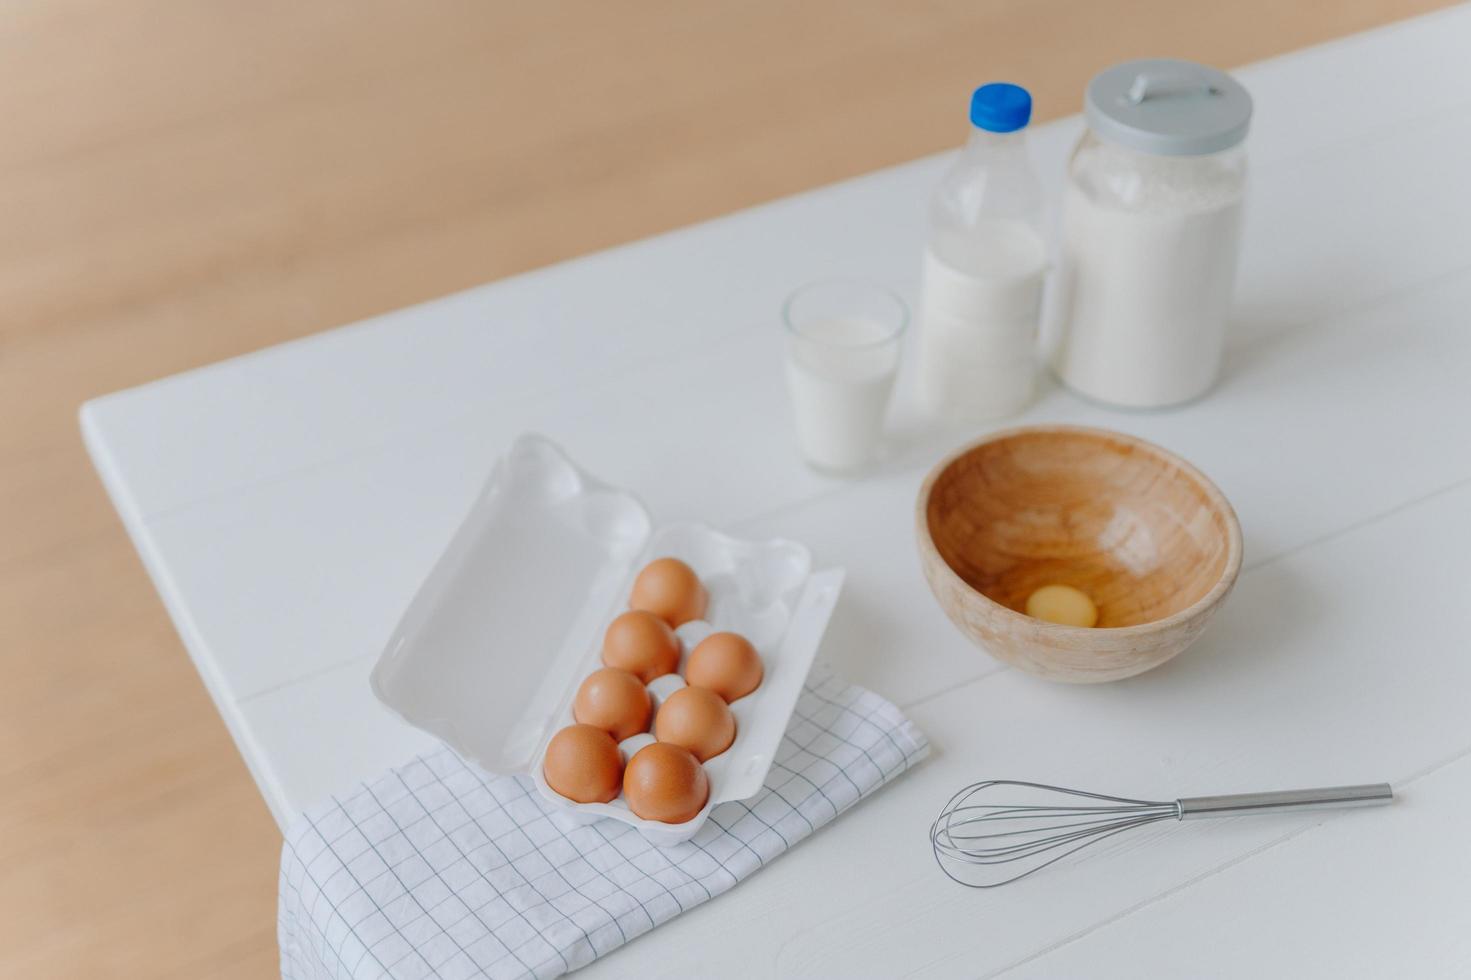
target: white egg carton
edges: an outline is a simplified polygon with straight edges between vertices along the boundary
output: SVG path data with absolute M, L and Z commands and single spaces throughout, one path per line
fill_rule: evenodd
M 540 436 L 520 437 L 497 465 L 461 526 L 410 604 L 373 670 L 370 683 L 378 699 L 408 723 L 437 736 L 468 762 L 489 773 L 530 775 L 542 797 L 559 808 L 563 821 L 580 824 L 607 817 L 632 825 L 654 844 L 665 845 L 693 838 L 715 805 L 754 796 L 765 780 L 842 586 L 842 570 L 812 572 L 809 550 L 788 540 L 744 541 L 693 523 L 654 529 L 647 511 L 634 496 L 583 473 L 557 446 Z M 571 703 L 582 680 L 601 665 L 601 639 L 608 623 L 625 609 L 634 576 L 650 559 L 666 555 L 682 559 L 696 571 L 710 594 L 706 619 L 681 625 L 681 672 L 689 649 L 711 632 L 728 629 L 748 637 L 763 658 L 764 678 L 757 690 L 731 704 L 738 728 L 733 746 L 705 763 L 711 797 L 698 816 L 678 825 L 635 817 L 621 796 L 607 804 L 577 804 L 558 795 L 544 781 L 541 758 L 553 733 L 573 721 Z M 671 675 L 653 681 L 648 687 L 657 704 L 684 684 L 681 677 Z M 619 743 L 625 760 L 654 737 L 643 733 Z

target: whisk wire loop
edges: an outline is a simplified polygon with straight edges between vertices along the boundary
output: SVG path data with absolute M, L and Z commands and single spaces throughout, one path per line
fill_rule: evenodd
M 940 869 L 955 881 L 975 887 L 994 887 L 1022 878 L 1078 850 L 1121 831 L 1179 815 L 1177 805 L 1078 791 L 1044 784 L 1009 780 L 990 780 L 969 785 L 953 795 L 931 827 L 930 840 Z M 1023 867 L 1001 880 L 981 883 L 961 880 L 946 867 L 946 859 L 972 866 L 1008 865 L 1040 857 L 1045 859 Z M 1048 802 L 975 803 L 975 799 L 999 786 L 1084 801 L 1080 803 Z

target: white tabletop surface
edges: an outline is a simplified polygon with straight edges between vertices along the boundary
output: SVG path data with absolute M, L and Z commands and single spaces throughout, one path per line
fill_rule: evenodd
M 1247 554 L 1238 587 L 1198 646 L 1154 673 L 1103 687 L 1058 686 L 1003 667 L 969 645 L 939 612 L 919 574 L 911 531 L 913 498 L 926 465 L 975 431 L 903 437 L 882 472 L 850 483 L 815 476 L 794 455 L 779 364 L 777 306 L 802 281 L 837 272 L 877 278 L 915 298 L 926 195 L 949 159 L 933 157 L 89 402 L 81 422 L 98 467 L 198 668 L 278 819 L 429 747 L 373 700 L 366 676 L 386 636 L 500 452 L 523 430 L 546 432 L 595 474 L 641 494 L 659 523 L 698 518 L 743 535 L 792 536 L 849 576 L 822 654 L 844 675 L 898 702 L 933 740 L 935 757 L 727 895 L 668 924 L 589 968 L 594 976 L 1467 976 L 1471 967 L 1471 526 L 1471 9 L 1459 8 L 1240 70 L 1256 101 L 1248 223 L 1226 376 L 1208 397 L 1179 411 L 1113 413 L 1052 387 L 1019 421 L 1091 423 L 1135 433 L 1183 454 L 1215 479 L 1239 511 Z M 982 777 L 1031 779 L 1150 797 L 1392 780 L 1401 799 L 1380 810 L 1158 825 L 1007 889 L 971 893 L 937 873 L 925 837 L 932 814 L 959 785 Z M 1035 129 L 1034 156 L 1054 191 L 1081 123 L 1074 118 Z

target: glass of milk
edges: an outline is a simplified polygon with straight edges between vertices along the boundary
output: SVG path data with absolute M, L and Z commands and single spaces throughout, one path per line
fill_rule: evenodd
M 862 468 L 876 459 L 884 427 L 884 421 L 900 358 L 900 341 L 910 319 L 906 305 L 891 289 L 855 278 L 813 282 L 794 291 L 783 306 L 785 365 L 798 443 L 806 462 L 822 471 L 844 473 Z

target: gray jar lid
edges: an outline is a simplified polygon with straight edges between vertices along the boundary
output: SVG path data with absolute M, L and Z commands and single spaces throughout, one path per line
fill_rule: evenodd
M 1197 63 L 1174 59 L 1146 59 L 1117 64 L 1096 75 L 1085 90 L 1085 116 L 1089 125 L 1101 138 L 1147 153 L 1176 156 L 1210 154 L 1239 144 L 1247 135 L 1253 104 L 1248 91 L 1227 73 Z

